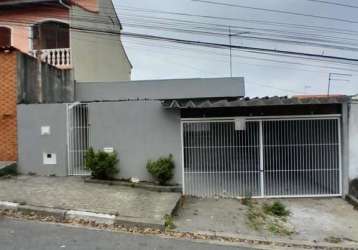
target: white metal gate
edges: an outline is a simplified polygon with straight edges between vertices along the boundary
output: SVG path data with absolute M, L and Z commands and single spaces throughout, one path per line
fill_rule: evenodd
M 227 197 L 241 197 L 249 195 L 255 197 L 302 197 L 325 196 L 341 196 L 341 149 L 340 120 L 339 116 L 325 116 L 317 117 L 313 117 L 279 118 L 247 118 L 245 129 L 239 130 L 235 129 L 235 118 L 223 119 L 198 119 L 182 121 L 183 159 L 183 182 L 185 194 L 202 197 L 222 196 Z
M 72 104 L 67 104 L 67 146 L 68 150 L 67 154 L 68 160 L 68 175 L 79 176 L 86 176 L 90 174 L 85 168 L 85 161 L 84 157 L 85 153 L 89 147 L 90 130 L 89 123 L 88 105 L 81 103 L 76 103 Z

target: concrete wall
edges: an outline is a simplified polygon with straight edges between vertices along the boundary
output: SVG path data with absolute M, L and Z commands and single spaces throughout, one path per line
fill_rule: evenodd
M 350 167 L 349 176 L 350 179 L 358 178 L 358 100 L 354 100 L 356 101 L 353 101 L 350 108 L 349 127 L 349 158 L 349 163 Z
M 72 62 L 74 66 L 75 76 L 75 81 L 125 81 L 130 80 L 131 70 L 131 65 L 122 44 L 120 35 L 121 27 L 111 0 L 98 0 L 98 13 L 88 12 L 77 6 L 73 6 L 70 12 L 72 29 L 70 34 L 72 54 Z M 88 21 L 90 20 L 97 20 L 95 21 Z
M 187 79 L 165 80 L 139 81 L 105 83 L 76 83 L 76 100 L 81 101 L 110 101 L 134 99 L 176 99 L 199 98 L 233 97 L 244 96 L 245 94 L 244 78 L 241 77 L 237 78 L 223 78 L 201 79 Z
M 55 103 L 74 102 L 74 83 L 72 71 L 71 69 L 63 70 L 42 62 L 41 67 L 37 59 L 22 53 L 18 52 L 17 55 L 17 103 Z
M 137 177 L 143 180 L 151 180 L 151 176 L 147 172 L 146 167 L 146 162 L 150 159 L 156 159 L 161 156 L 166 156 L 173 153 L 176 166 L 173 182 L 180 183 L 182 179 L 181 174 L 181 143 L 180 120 L 180 115 L 172 111 L 164 110 L 159 101 L 132 101 L 128 102 L 89 103 L 89 108 L 93 148 L 100 149 L 107 147 L 112 147 L 118 152 L 120 163 L 120 172 L 119 176 L 124 178 Z
M 67 151 L 66 146 L 67 142 L 66 131 L 66 104 L 36 104 L 26 105 L 22 104 L 17 106 L 18 128 L 18 171 L 23 174 L 34 173 L 41 175 L 46 175 L 67 176 L 67 170 L 66 163 L 67 161 L 66 153 Z M 52 165 L 47 165 L 43 163 L 43 153 L 56 154 L 56 164 Z M 50 135 L 41 135 L 41 126 L 50 126 Z

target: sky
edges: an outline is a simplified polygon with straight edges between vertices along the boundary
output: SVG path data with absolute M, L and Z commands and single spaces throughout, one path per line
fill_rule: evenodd
M 358 58 L 358 3 L 354 0 L 326 0 L 322 1 L 312 0 L 209 0 L 205 1 L 185 0 L 113 0 L 125 33 L 137 33 L 214 43 L 229 44 L 229 26 L 232 34 L 232 45 L 294 51 L 341 57 Z M 350 74 L 346 75 L 332 75 L 331 94 L 345 94 L 352 95 L 358 93 L 358 62 L 336 61 L 321 59 L 310 60 L 289 56 L 270 55 L 232 49 L 232 76 L 245 78 L 246 96 L 287 96 L 306 94 L 327 94 L 329 73 Z M 132 80 L 221 77 L 230 77 L 230 50 L 172 43 L 154 40 L 144 40 L 123 35 L 122 40 L 133 67 Z M 324 2 L 338 3 L 346 6 L 323 3 Z M 290 39 L 290 43 L 281 41 Z

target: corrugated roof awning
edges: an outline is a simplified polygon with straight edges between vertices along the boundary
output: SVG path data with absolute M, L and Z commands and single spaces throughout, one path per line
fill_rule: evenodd
M 167 109 L 199 109 L 222 108 L 240 107 L 261 106 L 269 106 L 292 105 L 298 105 L 321 104 L 339 104 L 347 102 L 351 99 L 347 96 L 341 95 L 343 96 L 300 96 L 289 98 L 286 96 L 282 97 L 276 96 L 272 97 L 254 98 L 243 97 L 234 98 L 212 99 L 183 99 L 163 100 L 162 103 L 163 107 Z

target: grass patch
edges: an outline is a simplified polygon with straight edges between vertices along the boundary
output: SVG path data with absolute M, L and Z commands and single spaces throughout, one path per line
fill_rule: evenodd
M 273 216 L 282 217 L 286 217 L 290 215 L 290 211 L 287 209 L 285 205 L 278 201 L 276 201 L 272 204 L 267 204 L 266 202 L 263 206 L 263 209 L 265 213 Z
M 278 202 L 274 202 L 273 204 L 269 204 L 265 203 L 262 205 L 256 203 L 251 200 L 248 204 L 248 208 L 246 216 L 247 216 L 247 224 L 253 229 L 257 231 L 261 231 L 265 230 L 270 232 L 274 234 L 286 236 L 293 234 L 294 232 L 293 228 L 287 222 L 287 218 L 290 214 L 290 211 L 282 203 Z
M 167 214 L 167 215 L 164 216 L 165 221 L 164 226 L 165 224 L 165 229 L 168 230 L 172 230 L 176 228 L 175 224 L 174 223 L 173 217 L 172 216 Z

